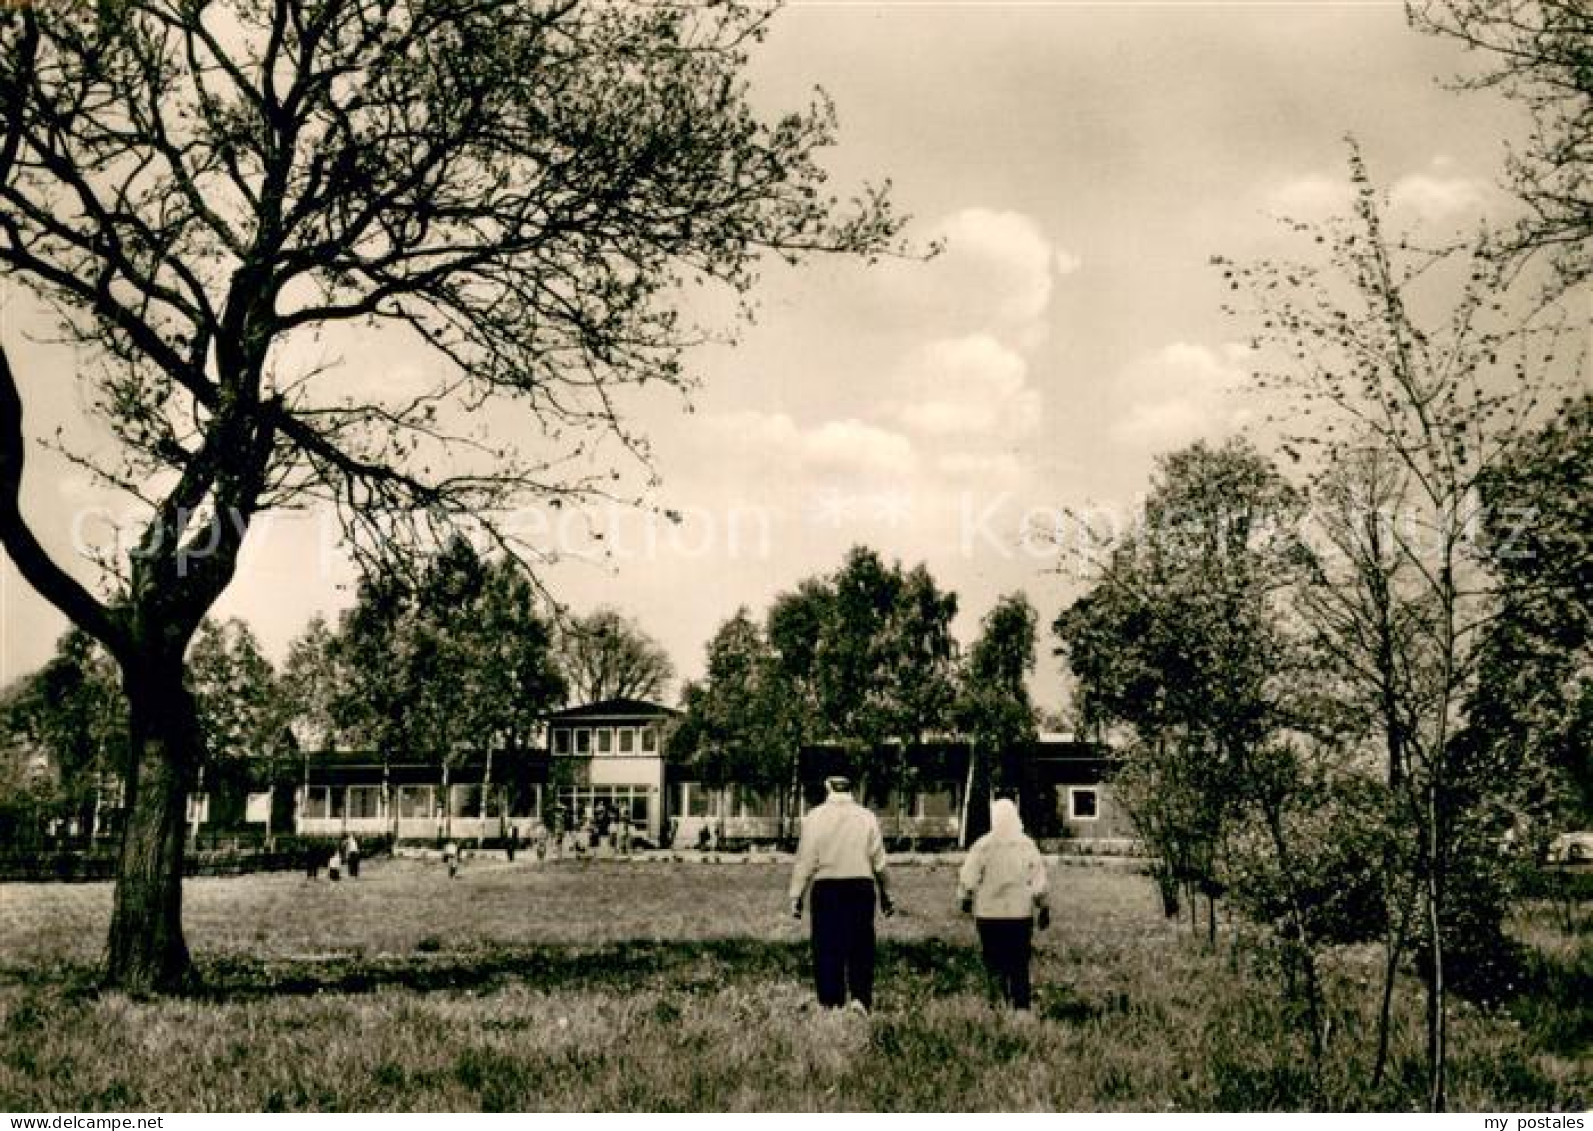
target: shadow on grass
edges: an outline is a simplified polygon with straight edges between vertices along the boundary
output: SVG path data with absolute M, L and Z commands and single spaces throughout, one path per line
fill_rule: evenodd
M 361 995 L 397 990 L 419 993 L 481 993 L 522 985 L 549 992 L 610 991 L 627 994 L 650 990 L 659 994 L 658 1009 L 676 1010 L 682 996 L 707 995 L 729 988 L 757 988 L 781 982 L 807 984 L 812 972 L 808 942 L 732 938 L 696 941 L 637 940 L 590 946 L 554 945 L 452 949 L 428 938 L 407 954 L 362 955 L 357 953 L 283 958 L 200 957 L 197 984 L 187 999 L 219 1004 L 326 995 Z M 883 993 L 910 1003 L 986 993 L 985 973 L 976 947 L 930 939 L 880 943 L 876 979 Z M 98 997 L 97 971 L 82 965 L 62 965 L 30 970 L 0 968 L 0 982 L 47 990 L 56 1005 L 64 1006 Z M 1098 1001 L 1088 1000 L 1065 983 L 1040 983 L 1035 990 L 1035 1014 L 1046 1021 L 1080 1024 L 1129 1007 L 1126 993 Z
M 1537 1047 L 1564 1056 L 1583 1058 L 1593 1054 L 1593 981 L 1593 948 L 1584 946 L 1567 954 L 1552 954 L 1539 951 L 1522 953 L 1517 967 L 1519 980 L 1513 987 L 1516 992 L 1508 1001 L 1507 1009 L 1529 1034 Z
M 202 985 L 192 997 L 219 1003 L 276 997 L 371 993 L 393 988 L 421 993 L 493 990 L 520 983 L 551 991 L 612 989 L 631 992 L 650 987 L 676 994 L 713 993 L 730 986 L 757 985 L 809 977 L 809 949 L 806 942 L 773 942 L 754 938 L 697 941 L 631 941 L 592 947 L 550 946 L 453 951 L 422 947 L 412 954 L 370 957 L 354 955 L 312 959 L 263 960 L 230 957 L 202 962 Z M 937 996 L 983 990 L 983 973 L 976 951 L 934 940 L 881 945 L 878 979 L 911 983 L 912 992 Z

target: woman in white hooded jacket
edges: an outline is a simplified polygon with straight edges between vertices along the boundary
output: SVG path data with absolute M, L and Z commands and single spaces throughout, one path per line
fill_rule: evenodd
M 1024 834 L 1016 804 L 1003 798 L 991 806 L 991 831 L 977 841 L 970 850 L 959 876 L 959 901 L 963 911 L 974 915 L 993 998 L 1020 1010 L 1029 1010 L 1031 1000 L 1030 966 L 1033 928 L 1047 929 L 1050 918 L 1045 864 L 1034 842 Z

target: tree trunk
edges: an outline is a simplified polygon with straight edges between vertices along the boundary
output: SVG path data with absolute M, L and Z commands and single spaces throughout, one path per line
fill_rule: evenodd
M 440 836 L 446 839 L 452 839 L 450 778 L 448 761 L 444 760 L 441 769 L 441 811 Z
M 1388 934 L 1385 941 L 1385 964 L 1379 1014 L 1377 1046 L 1372 1081 L 1373 1088 L 1381 1086 L 1388 1064 L 1393 1001 L 1400 960 L 1407 940 L 1415 898 L 1414 893 L 1402 903 L 1397 924 L 1391 918 Z
M 974 742 L 970 740 L 965 778 L 965 785 L 961 802 L 958 826 L 959 846 L 963 848 L 970 847 L 969 824 L 970 805 L 975 786 L 975 760 L 977 756 L 977 748 Z
M 1443 866 L 1439 803 L 1441 780 L 1435 767 L 1428 789 L 1427 807 L 1428 835 L 1427 901 L 1431 947 L 1428 988 L 1429 1109 L 1433 1112 L 1446 1111 L 1447 1024 L 1446 987 L 1444 976 L 1442 922 L 1443 896 L 1442 872 Z
M 492 750 L 490 744 L 486 750 L 482 784 L 478 808 L 478 826 L 477 845 L 478 849 L 482 847 L 484 840 L 484 831 L 488 816 L 488 799 L 492 781 Z
M 129 793 L 131 807 L 123 834 L 105 968 L 106 985 L 135 993 L 173 992 L 190 986 L 192 979 L 191 960 L 182 931 L 182 880 L 189 780 L 200 764 L 201 744 L 192 698 L 182 683 L 180 662 L 154 664 L 126 680 L 130 717 Z
M 1279 803 L 1275 801 L 1263 808 L 1288 900 L 1292 938 L 1286 941 L 1286 949 L 1294 951 L 1304 983 L 1314 1071 L 1319 1070 L 1324 1050 L 1325 1033 L 1324 1022 L 1326 1005 L 1315 960 L 1315 941 L 1311 936 L 1292 868 L 1292 860 Z
M 203 817 L 202 802 L 204 790 L 204 768 L 202 764 L 198 767 L 195 777 L 195 785 L 192 795 L 189 799 L 189 806 L 192 810 L 190 842 L 194 851 L 198 852 L 201 827 Z

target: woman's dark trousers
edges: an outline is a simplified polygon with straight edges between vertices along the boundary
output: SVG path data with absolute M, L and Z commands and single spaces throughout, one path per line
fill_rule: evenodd
M 1030 964 L 1032 939 L 1032 920 L 1028 918 L 1018 919 L 991 919 L 979 918 L 976 922 L 992 997 L 995 1001 L 1004 1002 L 1020 1010 L 1028 1010 L 1031 1004 Z

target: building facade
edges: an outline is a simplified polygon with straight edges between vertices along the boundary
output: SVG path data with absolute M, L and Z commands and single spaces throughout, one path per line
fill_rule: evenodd
M 759 842 L 794 839 L 802 813 L 824 799 L 824 777 L 841 772 L 855 778 L 862 799 L 877 815 L 884 838 L 894 847 L 948 847 L 966 843 L 986 829 L 989 817 L 967 803 L 974 783 L 974 750 L 966 739 L 948 735 L 915 746 L 904 759 L 894 746 L 863 762 L 838 745 L 820 744 L 803 749 L 790 785 L 759 788 L 737 783 L 712 784 L 695 779 L 688 766 L 667 767 L 671 843 L 686 846 L 697 844 L 707 831 L 710 840 Z M 1048 733 L 1001 755 L 987 755 L 983 769 L 993 789 L 1017 798 L 1026 828 L 1034 837 L 1053 841 L 1126 842 L 1134 839 L 1133 827 L 1111 792 L 1112 752 L 1102 744 L 1083 741 L 1064 733 Z M 896 788 L 868 770 L 868 763 L 905 766 L 909 786 Z
M 679 712 L 655 703 L 633 699 L 611 699 L 557 711 L 547 718 L 549 766 L 549 799 L 561 822 L 581 825 L 602 809 L 624 816 L 635 830 L 654 844 L 661 843 L 667 824 L 664 751 L 669 732 Z
M 382 759 L 367 750 L 306 755 L 290 787 L 293 831 L 309 837 L 390 835 L 399 840 L 498 840 L 515 828 L 526 839 L 539 824 L 551 830 L 595 825 L 600 814 L 625 817 L 641 844 L 691 848 L 700 844 L 771 843 L 795 839 L 803 812 L 824 799 L 823 778 L 838 771 L 852 774 L 892 848 L 958 846 L 985 831 L 988 808 L 969 804 L 972 791 L 988 786 L 1016 797 L 1029 833 L 1045 841 L 1129 842 L 1134 829 L 1111 792 L 1112 756 L 1108 747 L 1059 733 L 1045 733 L 1029 744 L 976 760 L 969 742 L 953 735 L 915 745 L 905 758 L 895 746 L 866 759 L 833 743 L 804 747 L 789 780 L 775 786 L 703 781 L 688 765 L 669 761 L 664 754 L 679 712 L 641 699 L 612 699 L 568 708 L 547 716 L 544 747 L 512 754 L 458 756 L 446 765 L 412 759 Z M 892 765 L 911 784 L 895 789 L 869 766 Z M 251 798 L 251 810 L 265 811 L 264 799 Z
M 390 835 L 399 840 L 488 840 L 506 837 L 514 827 L 524 836 L 543 811 L 548 777 L 546 752 L 535 750 L 512 753 L 462 755 L 445 763 L 398 758 L 383 759 L 373 751 L 329 751 L 304 757 L 301 779 L 293 784 L 294 831 L 303 836 L 318 837 Z

